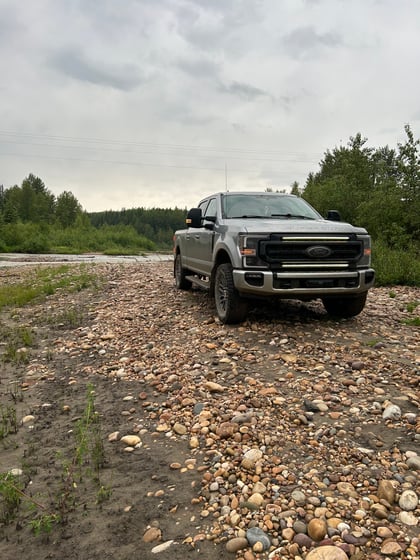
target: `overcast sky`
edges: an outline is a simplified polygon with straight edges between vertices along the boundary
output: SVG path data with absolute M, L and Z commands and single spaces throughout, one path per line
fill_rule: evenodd
M 263 190 L 267 187 L 284 188 L 297 181 L 303 186 L 310 171 L 316 171 L 325 151 L 346 142 L 360 131 L 374 148 L 405 141 L 404 125 L 408 123 L 418 138 L 420 127 L 420 0 L 19 0 L 0 0 L 0 183 L 6 188 L 20 183 L 30 172 L 40 177 L 55 195 L 71 190 L 86 211 L 139 207 L 191 207 L 207 194 L 222 190 Z

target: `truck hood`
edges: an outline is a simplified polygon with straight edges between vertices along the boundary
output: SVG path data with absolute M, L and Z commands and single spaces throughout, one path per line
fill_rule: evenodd
M 347 234 L 351 233 L 362 234 L 368 234 L 364 228 L 357 227 L 345 222 L 337 222 L 326 220 L 279 219 L 278 220 L 270 219 L 244 219 L 239 225 L 238 220 L 231 220 L 225 221 L 229 223 L 229 231 L 236 229 L 234 222 L 238 222 L 237 233 L 264 233 L 271 234 L 276 232 L 281 233 L 338 234 Z

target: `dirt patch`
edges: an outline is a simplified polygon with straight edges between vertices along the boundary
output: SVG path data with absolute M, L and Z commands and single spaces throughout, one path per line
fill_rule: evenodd
M 283 302 L 254 308 L 243 326 L 223 327 L 214 318 L 213 302 L 202 291 L 178 292 L 173 287 L 170 262 L 138 265 L 91 265 L 100 280 L 99 286 L 71 293 L 59 291 L 40 302 L 1 313 L 1 329 L 27 328 L 34 334 L 26 362 L 3 362 L 0 391 L 3 422 L 11 432 L 0 439 L 1 473 L 16 471 L 16 487 L 21 490 L 16 508 L 0 497 L 0 555 L 2 559 L 61 559 L 67 556 L 80 560 L 145 558 L 182 559 L 235 558 L 235 554 L 226 552 L 226 543 L 258 526 L 271 538 L 271 551 L 282 549 L 276 558 L 304 557 L 310 544 L 297 545 L 285 530 L 294 525 L 278 512 L 292 510 L 289 518 L 309 522 L 317 501 L 298 506 L 289 496 L 298 487 L 323 505 L 338 517 L 340 508 L 333 499 L 338 482 L 350 481 L 361 497 L 340 513 L 356 536 L 354 543 L 334 534 L 348 554 L 379 554 L 383 543 L 376 530 L 379 525 L 389 526 L 392 537 L 409 559 L 414 557 L 418 527 L 400 523 L 398 506 L 391 503 L 384 519 L 353 516 L 376 493 L 380 479 L 390 479 L 401 490 L 408 486 L 418 493 L 417 471 L 406 468 L 407 460 L 419 452 L 419 365 L 418 328 L 402 323 L 413 316 L 406 304 L 420 299 L 418 289 L 398 288 L 372 290 L 366 310 L 356 319 L 336 322 L 327 317 L 320 303 Z M 243 465 L 243 457 L 248 449 L 259 449 L 263 457 L 261 469 Z M 30 268 L 0 270 L 2 283 L 16 283 Z M 400 416 L 385 422 L 382 415 L 388 403 L 399 406 Z M 264 503 L 254 508 L 247 502 L 258 482 Z M 249 546 L 247 558 L 268 558 L 269 550 L 260 553 Z M 138 436 L 140 444 L 131 446 L 120 439 L 126 435 Z M 270 504 L 275 504 L 277 517 L 268 515 Z M 4 337 L 1 348 L 4 357 L 7 347 Z

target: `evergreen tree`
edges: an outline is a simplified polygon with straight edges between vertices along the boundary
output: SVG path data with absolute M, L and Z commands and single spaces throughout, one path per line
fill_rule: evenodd
M 295 195 L 300 197 L 302 194 L 302 190 L 300 187 L 298 182 L 296 181 L 294 181 L 291 186 L 291 194 Z
M 416 141 L 409 125 L 405 125 L 405 131 L 407 135 L 407 141 L 403 144 L 398 144 L 398 159 L 399 181 L 404 212 L 402 217 L 407 228 L 417 240 L 420 240 L 420 155 L 419 151 L 420 141 L 418 138 Z
M 65 191 L 57 197 L 55 208 L 55 216 L 58 223 L 64 228 L 74 225 L 77 219 L 78 215 L 82 213 L 82 208 L 80 204 L 76 198 L 70 191 Z
M 339 210 L 344 219 L 350 221 L 356 216 L 358 207 L 369 195 L 372 189 L 373 179 L 372 157 L 373 149 L 365 146 L 367 139 L 362 137 L 358 132 L 354 137 L 350 137 L 347 147 L 336 147 L 331 151 L 327 150 L 323 159 L 320 164 L 320 170 L 315 174 L 309 174 L 304 191 L 302 196 L 323 214 L 325 215 L 329 209 Z

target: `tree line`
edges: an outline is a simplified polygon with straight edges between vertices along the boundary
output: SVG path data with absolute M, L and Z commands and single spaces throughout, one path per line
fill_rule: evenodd
M 110 254 L 137 254 L 142 251 L 171 250 L 173 231 L 184 225 L 186 210 L 154 208 L 150 209 L 140 208 L 88 213 L 84 211 L 76 197 L 69 191 L 65 191 L 56 197 L 38 176 L 30 174 L 22 182 L 21 186 L 15 185 L 6 189 L 0 184 L 0 252 L 27 252 L 31 253 L 54 252 L 74 252 L 101 251 Z
M 406 139 L 405 143 L 399 143 L 396 149 L 387 146 L 375 149 L 367 146 L 367 140 L 359 133 L 349 139 L 347 146 L 340 146 L 326 152 L 321 162 L 319 172 L 310 173 L 303 189 L 294 184 L 294 190 L 323 214 L 329 209 L 338 209 L 344 220 L 367 228 L 372 237 L 390 247 L 401 250 L 414 249 L 419 251 L 420 237 L 420 140 L 415 138 L 410 126 L 405 125 Z
M 405 125 L 406 140 L 393 149 L 388 146 L 377 148 L 369 147 L 366 139 L 359 133 L 351 137 L 346 145 L 327 150 L 319 164 L 319 170 L 308 175 L 305 185 L 301 187 L 296 181 L 291 186 L 291 192 L 305 199 L 324 215 L 331 209 L 338 210 L 346 221 L 367 228 L 374 241 L 374 266 L 379 270 L 382 283 L 397 283 L 420 284 L 420 140 L 414 136 L 410 126 Z M 75 252 L 98 251 L 117 254 L 137 253 L 149 250 L 171 250 L 174 230 L 184 227 L 186 208 L 137 208 L 87 213 L 73 194 L 68 190 L 55 197 L 39 177 L 29 174 L 21 184 L 6 188 L 0 185 L 0 252 Z
M 131 226 L 141 235 L 153 241 L 157 247 L 165 248 L 172 247 L 172 240 L 174 231 L 185 226 L 186 209 L 174 208 L 175 209 L 163 208 L 141 208 L 123 209 L 118 211 L 112 210 L 89 213 L 89 218 L 91 223 L 94 227 L 99 228 L 105 225 L 111 226 L 120 225 Z
M 393 149 L 388 146 L 377 148 L 367 147 L 367 140 L 359 133 L 350 138 L 346 146 L 340 146 L 326 151 L 316 173 L 310 173 L 303 188 L 295 182 L 292 186 L 292 192 L 302 197 L 325 215 L 329 209 L 337 209 L 344 220 L 365 227 L 373 238 L 373 264 L 377 271 L 378 284 L 399 284 L 420 285 L 420 140 L 414 136 L 409 124 L 404 127 L 406 140 Z
M 27 222 L 51 224 L 57 224 L 63 227 L 68 227 L 75 224 L 77 217 L 82 214 L 82 207 L 74 195 L 69 191 L 65 191 L 57 197 L 47 189 L 43 181 L 38 177 L 30 173 L 29 176 L 23 180 L 21 186 L 15 185 L 7 189 L 0 185 L 0 223 L 8 223 Z

